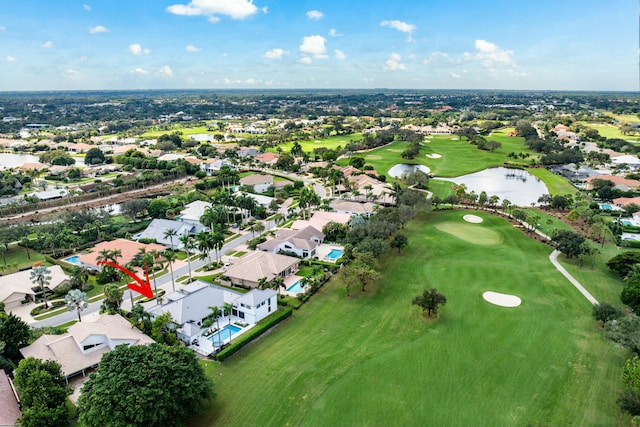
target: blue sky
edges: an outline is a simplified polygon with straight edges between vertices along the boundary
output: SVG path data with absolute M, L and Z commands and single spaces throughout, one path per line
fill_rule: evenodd
M 168 0 L 1 0 L 0 5 L 0 91 L 35 90 L 206 88 L 368 88 L 590 90 L 638 90 L 639 72 L 638 2 L 634 0 L 367 0 L 316 1 L 298 0 Z

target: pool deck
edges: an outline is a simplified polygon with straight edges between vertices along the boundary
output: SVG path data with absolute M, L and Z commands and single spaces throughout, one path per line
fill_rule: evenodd
M 203 329 L 197 337 L 194 338 L 198 340 L 198 344 L 190 344 L 188 347 L 203 356 L 207 356 L 215 352 L 216 348 L 213 343 L 213 341 L 209 339 L 213 334 L 206 336 L 203 335 L 206 329 Z M 256 325 L 250 324 L 249 325 L 242 327 L 240 331 L 232 335 L 230 339 L 228 338 L 223 341 L 223 345 L 235 339 L 242 334 L 254 327 Z M 224 316 L 220 318 L 220 331 L 229 324 L 228 316 Z M 247 323 L 242 319 L 235 316 L 231 316 L 231 324 L 239 327 L 235 322 L 242 322 Z M 217 329 L 217 323 L 212 326 L 213 329 Z
M 329 253 L 333 250 L 340 250 L 344 252 L 344 247 L 336 244 L 325 244 L 323 243 L 317 247 L 316 253 L 316 257 L 320 260 L 327 262 L 335 263 L 337 259 L 327 257 Z
M 302 278 L 304 277 L 293 274 L 293 275 L 289 276 L 284 279 L 284 287 L 280 287 L 280 293 L 284 295 L 293 296 L 291 297 L 296 297 L 298 294 L 291 292 L 290 293 L 287 289 L 298 281 L 304 279 Z

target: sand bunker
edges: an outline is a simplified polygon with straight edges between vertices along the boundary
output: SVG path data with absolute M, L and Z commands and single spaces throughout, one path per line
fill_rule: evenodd
M 427 154 L 426 157 L 434 159 L 440 158 L 443 157 L 439 154 L 433 153 L 431 154 Z
M 454 140 L 459 140 L 459 138 L 457 137 L 452 137 L 449 139 Z
M 483 298 L 488 302 L 498 306 L 507 307 L 518 307 L 521 303 L 521 299 L 514 295 L 505 294 L 489 291 L 483 293 Z
M 468 215 L 464 215 L 463 219 L 468 222 L 473 223 L 482 223 L 483 221 L 484 220 L 480 217 L 472 214 L 466 214 Z

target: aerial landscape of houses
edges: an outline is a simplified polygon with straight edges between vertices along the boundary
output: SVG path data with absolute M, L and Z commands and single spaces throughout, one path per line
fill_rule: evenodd
M 613 2 L 467 2 L 263 2 L 259 0 L 192 0 L 161 5 L 154 2 L 37 2 L 5 0 L 0 9 L 0 426 L 464 426 L 640 426 L 640 96 L 638 90 L 638 5 L 628 0 Z

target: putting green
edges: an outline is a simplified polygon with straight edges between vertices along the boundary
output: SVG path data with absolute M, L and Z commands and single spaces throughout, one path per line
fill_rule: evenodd
M 502 243 L 502 239 L 500 235 L 493 230 L 473 224 L 450 222 L 443 222 L 435 226 L 438 230 L 443 231 L 467 242 L 479 245 L 494 245 Z

